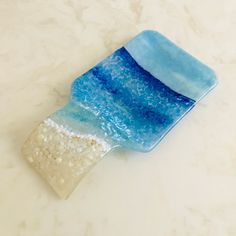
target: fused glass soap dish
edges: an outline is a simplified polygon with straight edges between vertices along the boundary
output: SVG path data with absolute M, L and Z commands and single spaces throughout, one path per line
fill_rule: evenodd
M 158 32 L 148 30 L 142 32 L 133 39 L 78 78 L 72 83 L 71 96 L 68 104 L 45 119 L 32 133 L 26 141 L 22 150 L 24 156 L 31 164 L 47 181 L 60 197 L 65 198 L 73 191 L 84 174 L 108 152 L 115 147 L 119 147 L 142 152 L 150 151 L 185 114 L 205 95 L 216 85 L 216 77 L 214 72 L 208 67 L 181 49 Z

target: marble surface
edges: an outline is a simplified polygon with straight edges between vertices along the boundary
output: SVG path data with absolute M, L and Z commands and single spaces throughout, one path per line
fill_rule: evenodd
M 117 1 L 105 0 L 52 0 L 48 1 L 36 0 L 0 0 L 0 112 L 1 116 L 0 131 L 0 235 L 9 236 L 105 236 L 132 235 L 141 236 L 145 235 L 154 236 L 236 236 L 236 230 L 236 106 L 235 80 L 236 68 L 236 2 L 232 0 L 221 1 L 207 0 L 121 0 Z M 49 114 L 65 104 L 69 95 L 70 84 L 74 79 L 144 29 L 156 29 L 215 70 L 219 78 L 219 85 L 191 111 L 153 151 L 147 154 L 119 151 L 109 155 L 94 168 L 82 181 L 77 189 L 67 201 L 59 200 L 56 196 L 22 158 L 20 152 L 21 145 L 33 128 Z

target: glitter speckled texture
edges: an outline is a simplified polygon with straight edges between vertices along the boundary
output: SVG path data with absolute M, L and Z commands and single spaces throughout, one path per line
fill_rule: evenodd
M 30 136 L 24 145 L 22 150 L 25 157 L 30 163 L 49 183 L 58 195 L 62 198 L 66 198 L 73 190 L 85 173 L 96 163 L 110 150 L 110 146 L 102 140 L 100 140 L 95 136 L 89 135 L 75 135 L 68 132 L 49 119 L 47 119 L 37 127 L 37 128 Z
M 23 150 L 24 155 L 60 196 L 65 197 L 71 193 L 83 175 L 110 150 L 116 146 L 144 152 L 151 150 L 184 115 L 208 92 L 216 85 L 216 78 L 213 71 L 155 31 L 144 31 L 124 46 L 105 59 L 73 82 L 70 101 L 67 105 L 53 114 L 33 132 L 25 144 Z

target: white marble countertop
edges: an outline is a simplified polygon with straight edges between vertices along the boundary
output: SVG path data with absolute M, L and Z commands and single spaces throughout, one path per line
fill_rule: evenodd
M 82 0 L 18 0 L 12 1 L 0 0 L 0 154 L 0 236 L 108 236 L 236 236 L 236 104 L 236 78 L 236 2 L 232 0 L 219 1 L 211 0 Z M 143 154 L 118 151 L 109 155 L 94 168 L 81 182 L 77 189 L 68 200 L 60 200 L 22 158 L 20 152 L 22 144 L 32 129 L 49 114 L 65 104 L 68 98 L 70 86 L 73 79 L 144 29 L 155 29 L 162 33 L 186 50 L 210 66 L 217 72 L 220 84 L 185 117 L 178 125 L 151 153 Z

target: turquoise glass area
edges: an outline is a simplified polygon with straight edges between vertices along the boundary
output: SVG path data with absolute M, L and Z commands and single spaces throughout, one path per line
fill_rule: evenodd
M 75 80 L 72 85 L 71 96 L 70 102 L 62 109 L 53 114 L 50 118 L 74 133 L 93 134 L 115 146 L 121 146 L 125 148 L 144 152 L 152 149 L 167 133 L 195 104 L 201 98 L 216 85 L 216 78 L 214 72 L 209 68 L 179 48 L 163 36 L 156 32 L 152 31 L 144 31 L 137 36 L 123 47 L 117 50 L 112 54 Z

